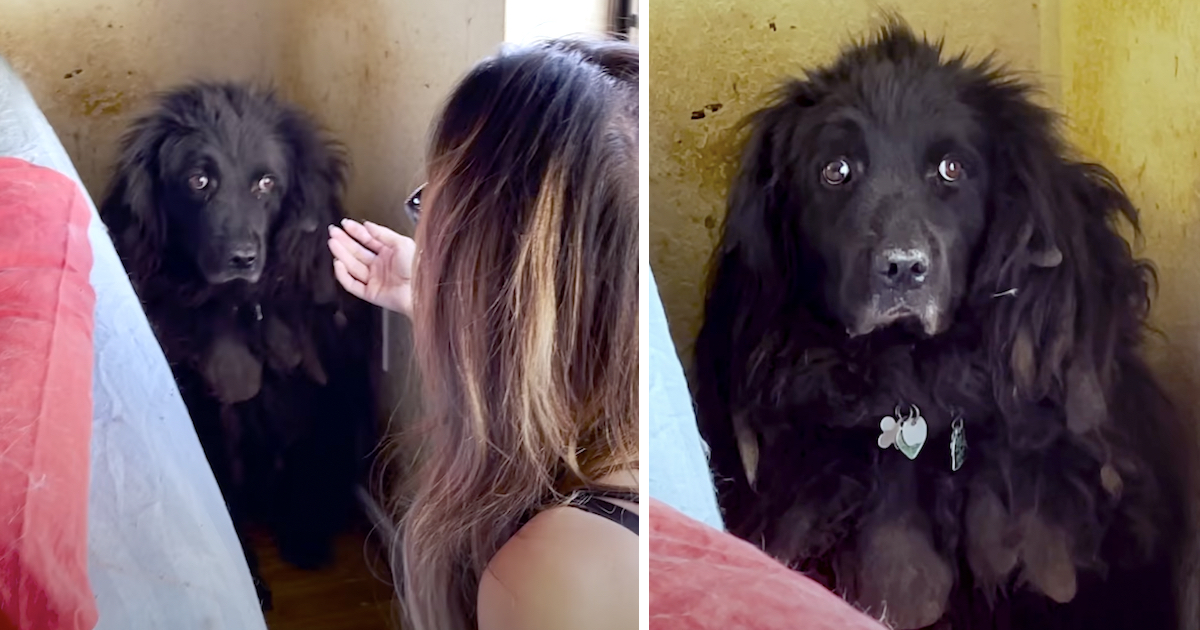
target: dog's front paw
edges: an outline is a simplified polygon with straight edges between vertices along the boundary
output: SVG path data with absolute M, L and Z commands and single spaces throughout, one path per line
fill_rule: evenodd
M 927 528 L 904 523 L 888 522 L 863 529 L 859 555 L 861 562 L 858 572 L 858 603 L 874 614 L 881 614 L 886 622 L 897 630 L 909 630 L 928 627 L 943 616 L 953 584 L 953 573 L 950 566 L 934 548 Z
M 264 327 L 266 344 L 271 362 L 272 367 L 281 371 L 288 371 L 299 365 L 303 359 L 303 354 L 295 335 L 285 322 L 274 316 L 269 316 Z
M 1036 513 L 1030 513 L 1023 516 L 1021 523 L 1024 536 L 1021 546 L 1021 559 L 1025 565 L 1022 575 L 1034 588 L 1060 604 L 1070 602 L 1077 592 L 1077 573 L 1071 551 L 1071 539 L 1065 530 L 1048 522 Z
M 1018 546 L 1014 540 L 1017 530 L 1014 520 L 997 495 L 990 488 L 979 486 L 972 489 L 967 505 L 966 524 L 967 557 L 977 585 L 993 591 L 1006 584 L 1018 561 Z

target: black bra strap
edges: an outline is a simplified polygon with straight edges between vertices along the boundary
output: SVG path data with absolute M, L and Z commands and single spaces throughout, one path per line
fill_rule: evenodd
M 608 498 L 635 502 L 639 501 L 637 493 L 615 492 L 580 492 L 570 505 L 607 519 L 624 527 L 637 535 L 639 534 L 639 521 L 638 514 L 604 499 Z

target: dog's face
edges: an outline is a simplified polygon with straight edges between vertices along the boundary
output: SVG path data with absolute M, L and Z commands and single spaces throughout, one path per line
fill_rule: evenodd
M 272 288 L 296 282 L 311 284 L 314 298 L 324 303 L 336 296 L 323 227 L 343 218 L 342 193 L 346 165 L 340 145 L 327 138 L 310 115 L 276 97 L 272 92 L 244 84 L 196 82 L 162 94 L 153 110 L 136 120 L 125 135 L 113 178 L 99 211 L 132 278 L 142 291 L 147 280 L 158 275 L 192 296 L 199 285 L 231 285 L 236 294 L 269 274 Z
M 983 134 L 975 112 L 957 100 L 948 83 L 936 76 L 914 77 L 895 71 L 863 74 L 859 83 L 830 96 L 807 114 L 817 118 L 797 169 L 803 198 L 799 229 L 821 260 L 823 292 L 828 307 L 852 335 L 862 335 L 895 323 L 912 323 L 929 336 L 947 329 L 969 281 L 971 255 L 985 226 L 988 173 L 981 141 Z
M 186 251 L 208 282 L 217 284 L 238 280 L 257 282 L 263 272 L 272 224 L 279 213 L 289 177 L 286 147 L 273 133 L 273 127 L 230 110 L 214 117 L 210 125 L 196 127 L 186 134 L 170 138 L 162 145 L 159 156 L 160 180 L 171 242 Z

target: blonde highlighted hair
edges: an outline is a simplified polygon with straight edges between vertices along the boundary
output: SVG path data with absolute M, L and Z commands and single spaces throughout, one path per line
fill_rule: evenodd
M 419 250 L 414 289 L 414 341 L 424 394 L 422 450 L 412 502 L 401 522 L 402 539 L 395 567 L 408 628 L 419 630 L 461 630 L 476 628 L 475 607 L 480 576 L 490 559 L 527 518 L 564 500 L 614 471 L 636 468 L 638 455 L 638 246 L 637 49 L 621 42 L 559 41 L 507 51 L 478 65 L 454 90 L 436 126 L 428 155 L 429 175 L 417 237 Z

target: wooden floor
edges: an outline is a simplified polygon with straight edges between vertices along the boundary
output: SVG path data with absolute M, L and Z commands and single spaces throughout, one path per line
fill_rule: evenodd
M 318 571 L 302 571 L 281 561 L 271 540 L 263 534 L 253 534 L 254 543 L 259 555 L 261 573 L 272 590 L 274 609 L 266 614 L 267 625 L 272 630 L 399 630 L 393 611 L 394 596 L 385 560 L 377 540 L 367 540 L 366 527 L 360 527 L 355 532 L 342 535 L 336 543 L 336 560 L 334 566 Z

